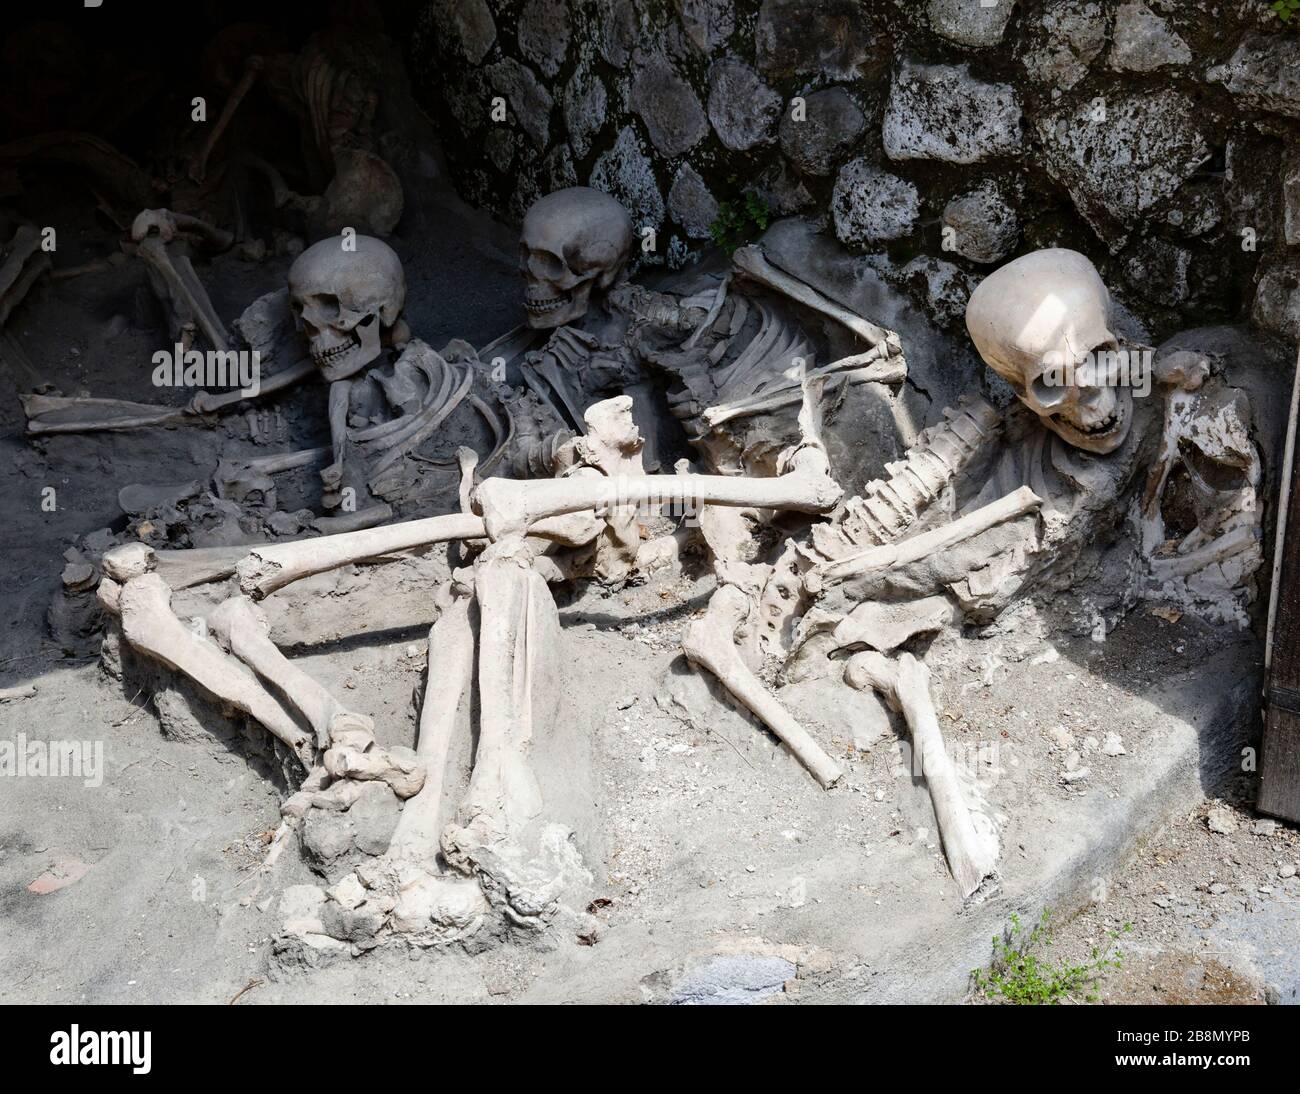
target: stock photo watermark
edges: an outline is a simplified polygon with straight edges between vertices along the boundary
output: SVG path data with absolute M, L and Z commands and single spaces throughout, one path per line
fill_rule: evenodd
M 80 778 L 85 788 L 96 788 L 102 785 L 104 768 L 104 748 L 102 740 L 28 740 L 26 734 L 20 732 L 13 740 L 0 740 L 0 777 L 35 777 Z
M 1123 387 L 1129 389 L 1135 397 L 1146 398 L 1153 389 L 1153 372 L 1154 349 L 1111 349 L 1088 352 L 1071 357 L 1057 350 L 1044 357 L 1046 367 L 1040 378 L 1040 383 L 1050 388 L 1073 388 Z
M 187 349 L 178 341 L 171 349 L 159 350 L 152 355 L 152 383 L 157 387 L 196 388 L 206 389 L 237 388 L 243 398 L 255 398 L 261 391 L 261 356 L 258 350 L 207 350 Z

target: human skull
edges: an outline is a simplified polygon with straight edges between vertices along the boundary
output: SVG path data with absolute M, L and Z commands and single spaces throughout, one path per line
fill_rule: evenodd
M 524 218 L 520 246 L 520 268 L 526 282 L 525 303 L 528 325 L 534 328 L 554 328 L 583 317 L 588 310 L 592 288 L 607 289 L 626 265 L 632 249 L 633 231 L 630 215 L 617 200 L 602 192 L 586 187 L 572 187 L 547 195 L 533 204 Z
M 336 236 L 322 240 L 304 251 L 291 266 L 288 277 L 290 300 L 296 324 L 308 337 L 312 359 L 327 380 L 333 381 L 350 377 L 378 357 L 382 349 L 381 332 L 396 325 L 405 301 L 405 280 L 400 260 L 388 245 L 373 237 L 358 235 L 354 237 Z M 348 238 L 354 239 L 355 249 L 346 248 Z
M 1132 391 L 1101 365 L 1120 349 L 1111 327 L 1110 295 L 1092 263 L 1083 254 L 1067 249 L 1043 249 L 1014 260 L 986 277 L 972 294 L 966 310 L 967 329 L 982 359 L 1011 385 L 1020 399 L 1044 424 L 1072 446 L 1097 454 L 1111 453 L 1124 442 L 1132 421 Z

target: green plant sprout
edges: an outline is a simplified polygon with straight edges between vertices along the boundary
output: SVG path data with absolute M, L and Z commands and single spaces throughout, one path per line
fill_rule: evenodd
M 1012 913 L 1006 937 L 993 938 L 993 959 L 988 970 L 976 969 L 971 972 L 975 990 L 985 996 L 1018 1005 L 1053 1005 L 1073 1000 L 1080 991 L 1084 1002 L 1097 1001 L 1097 983 L 1105 970 L 1122 968 L 1123 952 L 1113 948 L 1121 933 L 1117 931 L 1108 932 L 1105 947 L 1093 947 L 1088 963 L 1073 965 L 1064 963 L 1054 964 L 1039 954 L 1053 943 L 1048 928 L 1050 912 L 1045 908 L 1040 919 L 1026 935 L 1019 916 Z M 1133 925 L 1126 923 L 1121 932 L 1128 933 Z
M 757 238 L 769 225 L 771 218 L 771 210 L 759 196 L 752 192 L 746 192 L 738 202 L 724 201 L 719 204 L 718 215 L 709 227 L 710 234 L 716 244 L 729 254 L 733 253 L 737 248 Z
M 1281 22 L 1288 23 L 1300 12 L 1300 0 L 1277 0 L 1269 6 Z

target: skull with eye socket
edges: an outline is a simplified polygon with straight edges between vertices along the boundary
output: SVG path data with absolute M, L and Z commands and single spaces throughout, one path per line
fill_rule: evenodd
M 583 317 L 587 313 L 593 289 L 607 290 L 619 275 L 630 257 L 634 233 L 630 216 L 619 202 L 605 193 L 586 187 L 572 187 L 552 193 L 534 203 L 524 218 L 520 246 L 520 269 L 526 284 L 524 302 L 529 326 L 540 329 L 557 327 Z
M 1023 256 L 991 273 L 973 292 L 966 310 L 966 326 L 982 359 L 1011 385 L 1022 402 L 1039 417 L 1043 424 L 1073 446 L 1099 455 L 1114 451 L 1126 440 L 1132 421 L 1132 389 L 1112 382 L 1117 378 L 1107 364 L 1119 360 L 1120 345 L 1111 328 L 1110 296 L 1095 267 L 1082 253 L 1063 249 L 1045 249 Z
M 304 251 L 294 262 L 288 274 L 290 301 L 296 324 L 308 339 L 311 357 L 325 378 L 331 382 L 352 376 L 378 357 L 383 347 L 383 335 L 398 326 L 407 288 L 400 260 L 388 245 L 370 236 L 354 236 L 355 249 L 346 249 L 344 236 L 327 237 Z

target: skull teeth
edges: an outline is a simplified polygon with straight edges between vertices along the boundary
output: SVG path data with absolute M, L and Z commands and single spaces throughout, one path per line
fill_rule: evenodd
M 349 354 L 356 348 L 356 343 L 344 343 L 312 354 L 314 360 L 317 364 L 327 363 Z
M 1084 425 L 1068 421 L 1064 422 L 1078 432 L 1088 436 L 1109 432 L 1119 424 L 1119 412 L 1113 412 L 1104 419 L 1097 423 L 1090 425 Z
M 531 299 L 525 299 L 525 309 L 531 312 L 543 313 L 553 311 L 567 303 L 567 299 L 563 297 L 552 298 L 539 300 Z

